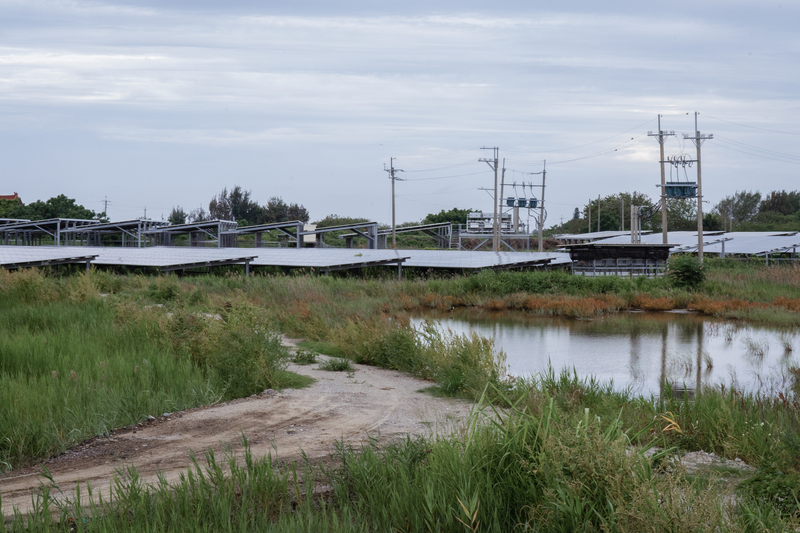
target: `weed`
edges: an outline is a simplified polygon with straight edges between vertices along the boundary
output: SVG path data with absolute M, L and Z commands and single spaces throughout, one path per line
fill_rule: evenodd
M 355 371 L 351 361 L 345 358 L 330 358 L 320 363 L 318 369 L 321 370 L 339 372 L 346 372 L 351 373 Z
M 318 354 L 315 352 L 301 349 L 297 349 L 291 359 L 295 364 L 306 365 L 313 364 L 317 363 L 317 358 Z
M 794 340 L 795 335 L 784 332 L 780 334 L 779 340 L 784 350 L 784 355 L 789 355 L 793 352 Z
M 749 337 L 743 340 L 746 349 L 748 354 L 757 358 L 762 359 L 768 353 L 769 349 L 769 344 L 768 340 L 764 339 L 760 339 L 756 340 Z

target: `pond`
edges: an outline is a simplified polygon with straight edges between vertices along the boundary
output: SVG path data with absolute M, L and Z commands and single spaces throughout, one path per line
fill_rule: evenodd
M 432 313 L 415 317 L 412 322 L 417 326 L 427 319 L 455 333 L 473 332 L 494 339 L 496 348 L 506 352 L 509 373 L 522 377 L 546 371 L 550 365 L 557 372 L 564 368 L 573 369 L 582 377 L 593 376 L 604 383 L 612 379 L 616 389 L 631 388 L 634 393 L 659 394 L 662 382 L 670 382 L 674 388 L 693 390 L 699 385 L 734 385 L 738 388 L 774 395 L 790 386 L 792 375 L 789 369 L 798 366 L 796 354 L 800 346 L 794 332 L 785 330 L 717 320 L 695 314 L 628 312 L 587 320 L 537 317 L 524 312 L 496 312 L 480 310 L 456 310 L 448 313 Z

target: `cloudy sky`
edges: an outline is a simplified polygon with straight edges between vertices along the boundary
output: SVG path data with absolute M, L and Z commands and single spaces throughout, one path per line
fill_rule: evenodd
M 703 146 L 703 178 L 708 207 L 737 190 L 800 189 L 800 30 L 800 3 L 793 0 L 674 2 L 566 2 L 306 1 L 286 2 L 161 0 L 118 2 L 71 0 L 0 0 L 0 194 L 18 192 L 26 203 L 63 193 L 100 212 L 107 197 L 112 220 L 167 216 L 173 206 L 202 207 L 223 187 L 242 186 L 263 204 L 272 195 L 307 206 L 313 220 L 333 214 L 391 221 L 390 183 L 383 168 L 393 156 L 407 181 L 397 183 L 398 221 L 420 220 L 428 213 L 455 207 L 491 210 L 491 197 L 479 187 L 492 187 L 493 173 L 479 158 L 492 156 L 479 148 L 499 146 L 508 182 L 537 182 L 546 159 L 548 225 L 570 217 L 574 208 L 596 196 L 635 190 L 658 196 L 658 143 L 646 133 L 657 129 L 656 116 L 662 114 L 662 128 L 679 134 L 667 143 L 667 155 L 695 150 L 680 134 L 693 132 L 695 111 L 699 112 L 699 129 L 716 137 Z

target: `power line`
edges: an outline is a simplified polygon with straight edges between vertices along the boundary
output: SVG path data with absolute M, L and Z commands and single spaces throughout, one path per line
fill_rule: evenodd
M 430 193 L 407 194 L 403 196 L 398 196 L 398 198 L 405 198 L 409 196 L 432 196 L 437 195 L 450 194 L 460 192 L 471 191 L 475 190 L 474 186 L 466 189 L 452 190 L 442 191 L 444 192 Z
M 789 132 L 760 127 L 756 126 L 748 125 L 726 120 L 711 116 L 706 114 L 704 116 L 712 119 L 731 124 L 743 127 L 761 130 L 776 133 L 796 136 L 800 136 L 800 133 L 794 132 Z
M 469 162 L 459 163 L 457 164 L 441 167 L 429 169 L 408 170 L 404 172 L 408 173 L 429 172 L 443 170 L 463 166 L 473 165 L 475 164 L 474 160 Z
M 793 155 L 766 149 L 760 148 L 756 146 L 736 141 L 717 135 L 718 138 L 722 139 L 726 142 L 743 147 L 743 148 L 755 151 L 762 152 L 767 154 L 776 156 L 800 161 L 800 156 Z
M 638 129 L 654 121 L 654 118 L 645 122 L 630 129 L 599 140 L 584 144 L 572 147 L 566 148 L 546 150 L 539 150 L 538 153 L 550 153 L 571 150 L 600 143 L 605 141 Z M 506 150 L 512 153 L 524 153 L 522 152 L 516 151 Z
M 463 174 L 426 178 L 421 178 L 407 179 L 404 181 L 428 181 L 432 180 L 449 179 L 477 175 L 486 173 L 486 171 L 464 174 Z
M 800 165 L 800 161 L 792 161 L 755 153 L 742 150 L 731 147 L 724 144 L 720 144 L 716 146 L 718 146 L 721 148 L 751 156 L 753 156 L 769 160 L 785 163 L 791 164 Z

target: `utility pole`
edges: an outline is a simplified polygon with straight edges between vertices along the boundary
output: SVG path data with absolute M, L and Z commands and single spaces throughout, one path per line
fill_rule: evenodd
M 673 130 L 668 132 L 661 130 L 661 113 L 658 116 L 658 133 L 648 132 L 648 136 L 657 137 L 660 147 L 660 154 L 661 190 L 662 231 L 662 238 L 663 244 L 668 244 L 668 239 L 666 199 L 665 163 L 664 148 L 665 137 L 676 135 Z
M 537 219 L 538 252 L 543 252 L 543 228 L 545 219 L 544 214 L 545 187 L 546 175 L 546 159 L 543 162 L 543 170 L 540 172 L 532 172 L 531 175 L 542 175 L 542 182 L 541 187 L 542 191 L 539 203 L 539 213 Z M 537 185 L 530 184 L 531 189 Z M 589 215 L 590 223 L 590 232 L 591 230 L 591 218 Z
M 481 158 L 478 162 L 486 162 L 494 172 L 494 198 L 493 233 L 493 251 L 499 251 L 500 247 L 500 236 L 498 220 L 498 204 L 499 200 L 498 195 L 498 171 L 499 147 L 481 147 L 482 150 L 493 149 L 493 159 Z
M 591 200 L 588 205 L 588 233 L 591 233 L 592 226 L 591 225 Z
M 703 222 L 702 199 L 701 166 L 701 146 L 704 140 L 713 139 L 713 134 L 706 134 L 702 135 L 698 129 L 697 120 L 699 113 L 695 111 L 695 133 L 693 137 L 683 133 L 683 139 L 692 140 L 696 147 L 697 155 L 696 164 L 697 162 L 697 192 L 698 206 L 697 210 L 698 238 L 698 262 L 703 263 Z
M 601 229 L 600 222 L 600 195 L 598 195 L 598 201 L 597 220 L 597 230 L 599 233 Z
M 545 189 L 546 167 L 546 160 L 543 161 L 542 182 L 542 192 L 540 202 L 540 208 L 538 224 L 538 251 L 543 253 L 543 239 L 544 211 Z
M 107 218 L 108 214 L 107 209 L 108 201 L 107 196 L 104 196 L 104 212 Z
M 147 218 L 146 213 L 146 205 L 144 208 L 144 217 L 142 218 L 146 219 Z
M 621 218 L 621 222 L 620 231 L 624 231 L 624 197 L 620 196 L 621 204 L 621 212 L 620 210 Z
M 389 173 L 389 176 L 392 181 L 392 186 L 391 190 L 392 198 L 392 249 L 396 249 L 396 230 L 395 189 L 395 181 L 399 180 L 404 181 L 395 175 L 396 172 L 403 172 L 403 170 L 393 168 L 393 158 L 390 157 L 390 168 L 388 169 L 384 166 L 384 171 Z

